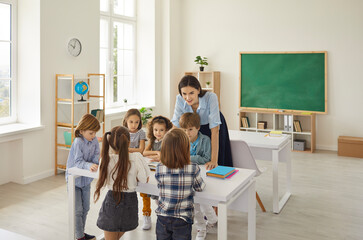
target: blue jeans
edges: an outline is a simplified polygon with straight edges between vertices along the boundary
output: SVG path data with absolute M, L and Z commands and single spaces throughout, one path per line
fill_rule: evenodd
M 191 238 L 192 224 L 188 223 L 182 219 L 178 218 L 161 216 L 160 215 L 157 217 L 156 230 L 157 240 L 189 240 L 193 239 Z
M 86 220 L 87 215 L 90 208 L 90 185 L 80 188 L 76 186 L 75 189 L 75 226 L 76 238 L 81 238 L 84 236 L 84 232 Z

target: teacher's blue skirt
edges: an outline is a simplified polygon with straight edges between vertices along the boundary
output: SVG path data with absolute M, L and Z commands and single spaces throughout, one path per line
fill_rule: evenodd
M 218 165 L 227 166 L 233 166 L 230 142 L 228 131 L 228 128 L 224 117 L 222 113 L 220 111 L 220 115 L 221 125 L 219 125 L 219 142 L 218 161 Z M 206 125 L 201 125 L 200 130 L 201 133 L 210 137 L 211 139 L 211 131 L 209 127 L 209 124 L 204 124 Z

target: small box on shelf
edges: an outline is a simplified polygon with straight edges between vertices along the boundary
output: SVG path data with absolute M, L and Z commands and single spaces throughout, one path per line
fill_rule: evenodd
M 267 127 L 267 121 L 259 121 L 257 124 L 257 129 L 266 129 Z
M 293 150 L 298 151 L 305 151 L 306 143 L 306 141 L 302 139 L 295 139 L 293 143 Z

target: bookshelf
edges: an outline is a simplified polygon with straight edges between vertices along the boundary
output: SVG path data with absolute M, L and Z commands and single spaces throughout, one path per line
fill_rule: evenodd
M 219 103 L 219 107 L 221 108 L 220 97 L 220 72 L 218 71 L 205 71 L 201 72 L 185 72 L 185 75 L 191 75 L 197 78 L 199 81 L 203 90 L 212 92 L 216 94 L 218 98 Z M 208 82 L 211 84 L 207 85 L 207 83 Z
M 74 139 L 74 132 L 81 117 L 86 113 L 90 113 L 94 109 L 102 109 L 102 116 L 98 117 L 103 120 L 101 123 L 101 131 L 99 131 L 97 135 L 98 137 L 103 135 L 105 131 L 105 112 L 104 114 L 105 106 L 105 74 L 89 74 L 84 77 L 77 77 L 73 74 L 56 74 L 55 81 L 55 170 L 55 176 L 58 172 L 58 170 L 66 170 L 66 163 L 71 145 Z M 74 90 L 75 85 L 82 80 L 88 84 L 89 88 L 88 92 L 84 95 L 85 101 L 78 101 L 80 97 Z M 65 135 L 71 136 L 69 144 L 66 144 Z
M 316 115 L 314 114 L 291 113 L 275 112 L 253 111 L 244 110 L 240 110 L 239 117 L 239 122 L 240 130 L 242 131 L 263 132 L 267 133 L 271 131 L 280 131 L 284 134 L 288 134 L 292 136 L 292 147 L 293 152 L 293 146 L 294 140 L 305 140 L 306 146 L 303 152 L 312 153 L 316 150 Z M 285 116 L 289 116 L 291 119 L 292 127 L 287 130 L 284 125 L 285 121 Z M 301 132 L 296 131 L 294 125 L 294 121 L 299 121 L 301 128 Z M 262 129 L 258 128 L 258 122 L 266 122 L 266 128 Z M 242 119 L 245 117 L 248 117 L 249 126 L 246 126 L 246 121 Z

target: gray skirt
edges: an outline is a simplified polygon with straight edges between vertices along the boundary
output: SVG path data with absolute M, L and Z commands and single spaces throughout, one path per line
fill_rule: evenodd
M 101 229 L 105 231 L 114 232 L 124 232 L 133 230 L 137 228 L 138 224 L 138 201 L 136 192 L 124 192 L 120 203 L 118 205 L 116 200 L 114 199 L 113 192 L 109 190 L 102 204 L 99 214 L 97 222 L 97 226 Z

